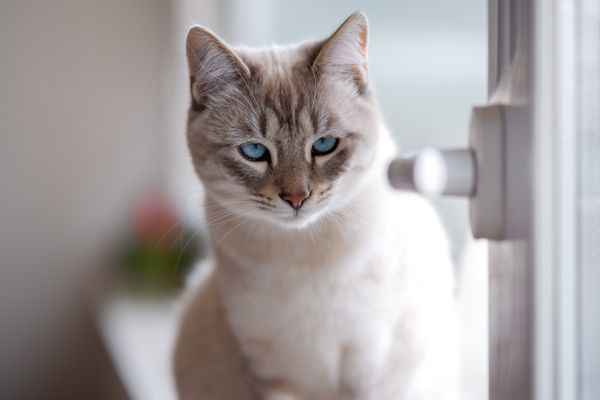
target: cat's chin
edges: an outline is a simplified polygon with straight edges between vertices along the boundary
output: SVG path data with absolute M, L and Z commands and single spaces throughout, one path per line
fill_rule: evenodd
M 305 212 L 300 212 L 300 213 L 285 215 L 287 216 L 273 216 L 266 218 L 271 222 L 281 227 L 291 229 L 302 229 L 306 228 L 319 219 L 322 213 L 316 212 L 307 213 Z

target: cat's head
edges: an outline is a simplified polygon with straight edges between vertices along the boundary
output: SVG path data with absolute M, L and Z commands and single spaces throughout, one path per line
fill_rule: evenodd
M 354 13 L 328 39 L 296 46 L 261 49 L 232 49 L 208 30 L 193 26 L 187 37 L 187 53 L 191 82 L 192 99 L 188 122 L 188 142 L 195 168 L 204 183 L 207 193 L 230 211 L 250 217 L 264 218 L 288 226 L 303 227 L 325 213 L 342 208 L 357 194 L 367 178 L 377 148 L 379 117 L 367 78 L 367 20 L 363 13 Z

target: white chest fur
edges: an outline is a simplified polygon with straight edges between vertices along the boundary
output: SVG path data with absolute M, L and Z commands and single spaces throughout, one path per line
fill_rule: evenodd
M 254 251 L 238 242 L 217 252 L 216 260 L 222 298 L 233 333 L 254 374 L 267 382 L 290 382 L 304 392 L 314 394 L 314 398 L 332 398 L 346 391 L 361 392 L 377 386 L 377 380 L 389 373 L 390 357 L 394 352 L 394 370 L 412 369 L 419 361 L 414 358 L 424 343 L 439 340 L 431 336 L 451 328 L 444 318 L 449 317 L 452 281 L 451 269 L 443 233 L 435 216 L 423 200 L 406 197 L 383 213 L 378 208 L 376 213 L 398 222 L 379 225 L 377 215 L 370 215 L 371 224 L 355 230 L 348 228 L 346 240 L 340 239 L 317 242 L 304 241 L 302 245 L 293 246 L 276 236 L 268 238 L 272 250 L 262 249 Z M 447 367 L 436 361 L 440 366 L 439 375 L 447 374 Z M 322 253 L 338 255 L 325 260 L 318 254 Z M 240 231 L 240 238 L 249 243 L 248 234 Z M 328 251 L 321 246 L 330 246 Z
M 247 358 L 254 374 L 265 380 L 293 382 L 304 390 L 324 396 L 345 391 L 354 391 L 373 385 L 385 367 L 398 323 L 406 304 L 405 297 L 409 292 L 403 287 L 408 284 L 404 247 L 395 242 L 396 236 L 373 219 L 370 227 L 355 231 L 357 237 L 348 232 L 351 247 L 340 236 L 326 245 L 339 247 L 338 257 L 321 262 L 314 252 L 333 253 L 320 247 L 321 243 L 307 241 L 301 251 L 307 255 L 303 261 L 288 248 L 288 257 L 282 256 L 265 261 L 264 252 L 254 263 L 240 261 L 255 258 L 248 254 L 221 254 L 217 259 L 223 298 L 230 324 L 244 354 Z
M 381 264 L 383 259 L 358 260 L 368 266 L 360 273 L 348 275 L 333 273 L 326 274 L 303 270 L 288 271 L 252 282 L 247 290 L 239 291 L 225 301 L 230 323 L 254 373 L 264 379 L 294 381 L 307 390 L 324 393 L 335 392 L 344 387 L 362 381 L 366 382 L 383 368 L 392 338 L 392 331 L 398 316 L 401 294 L 384 288 L 392 282 L 383 278 L 386 266 Z M 366 271 L 369 267 L 379 269 L 370 273 Z M 281 271 L 290 266 L 281 265 Z

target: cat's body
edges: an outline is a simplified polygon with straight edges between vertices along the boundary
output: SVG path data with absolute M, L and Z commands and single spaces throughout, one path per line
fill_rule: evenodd
M 395 193 L 387 186 L 385 169 L 395 150 L 356 62 L 366 55 L 366 21 L 361 14 L 355 14 L 326 42 L 285 49 L 256 52 L 239 51 L 234 61 L 248 66 L 247 75 L 233 93 L 221 93 L 222 99 L 231 99 L 234 92 L 244 93 L 249 108 L 264 106 L 273 113 L 255 119 L 272 142 L 265 144 L 272 153 L 263 164 L 247 162 L 249 170 L 240 172 L 247 160 L 217 171 L 216 162 L 201 149 L 213 149 L 208 126 L 221 130 L 226 122 L 215 123 L 204 107 L 192 107 L 188 135 L 196 169 L 207 187 L 206 210 L 213 250 L 210 272 L 190 288 L 175 357 L 175 367 L 178 390 L 182 399 L 242 400 L 246 399 L 291 400 L 457 399 L 458 359 L 451 260 L 443 230 L 430 204 L 415 195 Z M 322 129 L 336 134 L 336 147 L 328 153 L 311 153 L 312 134 L 297 133 Z M 284 221 L 274 221 L 265 215 L 248 215 L 251 200 L 266 213 L 276 214 Z M 299 207 L 288 200 L 287 193 L 297 193 L 299 188 L 309 187 Z M 249 200 L 241 202 L 238 184 L 251 193 Z M 277 88 L 262 94 L 255 86 Z M 223 176 L 237 172 L 241 175 L 232 181 Z M 220 76 L 225 91 L 232 82 Z M 262 69 L 260 79 L 252 80 L 252 73 Z M 196 60 L 214 70 L 202 56 Z M 192 72 L 192 93 L 197 78 Z M 201 54 L 210 54 L 204 43 Z M 301 85 L 300 94 L 290 93 Z M 198 68 L 192 61 L 189 69 Z

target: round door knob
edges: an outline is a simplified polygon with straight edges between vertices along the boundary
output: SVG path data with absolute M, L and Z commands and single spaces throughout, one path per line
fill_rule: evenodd
M 504 239 L 508 230 L 506 211 L 508 207 L 506 197 L 508 182 L 506 170 L 506 143 L 507 139 L 506 124 L 506 112 L 513 110 L 508 106 L 498 104 L 472 108 L 468 149 L 450 150 L 425 149 L 415 154 L 398 158 L 392 161 L 388 170 L 388 176 L 391 186 L 397 189 L 417 192 L 428 196 L 445 195 L 465 196 L 470 198 L 470 221 L 473 234 L 476 238 Z
M 430 196 L 445 195 L 470 196 L 474 194 L 476 182 L 476 170 L 474 156 L 470 149 L 448 150 L 441 150 L 429 148 L 420 151 L 412 156 L 397 158 L 389 165 L 388 174 L 390 183 L 395 189 L 415 191 Z

